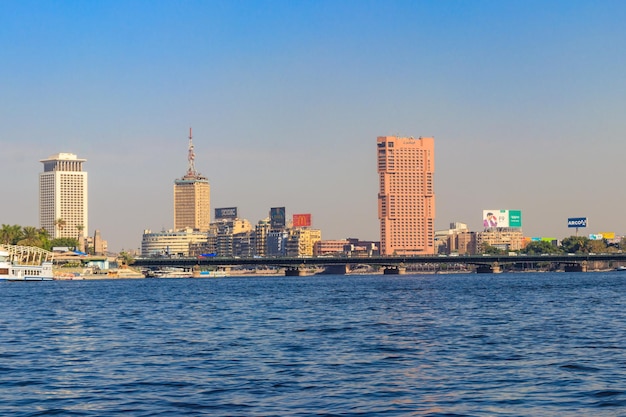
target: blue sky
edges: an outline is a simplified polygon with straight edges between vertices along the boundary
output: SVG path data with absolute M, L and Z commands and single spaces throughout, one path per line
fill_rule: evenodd
M 90 234 L 99 228 L 113 250 L 139 247 L 143 230 L 173 227 L 172 188 L 174 179 L 186 173 L 187 130 L 193 126 L 197 169 L 211 180 L 212 208 L 234 206 L 253 223 L 267 216 L 270 207 L 286 206 L 288 214 L 309 212 L 325 239 L 352 237 L 378 240 L 375 144 L 378 135 L 435 136 L 436 146 L 435 186 L 438 229 L 460 220 L 479 230 L 483 209 L 521 209 L 526 236 L 567 237 L 566 217 L 588 216 L 590 233 L 609 231 L 626 234 L 623 212 L 622 168 L 626 149 L 626 53 L 626 3 L 581 1 L 156 1 L 0 1 L 0 175 L 4 181 L 0 223 L 38 226 L 38 174 L 43 167 L 39 160 L 59 152 L 70 152 L 88 160 L 84 167 L 89 173 Z

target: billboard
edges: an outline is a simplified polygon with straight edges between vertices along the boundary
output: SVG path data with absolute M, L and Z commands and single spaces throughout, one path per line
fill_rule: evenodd
M 543 241 L 548 242 L 552 242 L 557 240 L 556 238 L 548 237 L 532 237 L 531 240 L 533 242 L 539 242 Z
M 233 219 L 237 218 L 238 214 L 237 211 L 237 207 L 229 207 L 227 208 L 216 208 L 215 211 L 215 219 Z
M 615 239 L 616 235 L 615 232 L 602 232 L 600 233 L 603 237 L 603 238 L 608 240 Z
M 310 227 L 311 225 L 311 214 L 293 214 L 293 227 Z
M 501 228 L 522 228 L 522 219 L 520 210 L 483 210 L 483 224 L 484 228 L 492 228 L 496 227 Z
M 286 225 L 285 207 L 275 207 L 270 209 L 270 224 L 272 228 L 284 228 Z
M 575 218 L 568 218 L 568 227 L 571 228 L 587 227 L 587 218 L 585 217 L 577 217 Z

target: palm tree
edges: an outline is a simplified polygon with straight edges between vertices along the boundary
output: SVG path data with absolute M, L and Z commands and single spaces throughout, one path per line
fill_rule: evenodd
M 56 227 L 59 229 L 59 235 L 60 235 L 60 233 L 64 228 L 66 224 L 66 222 L 64 219 L 60 218 L 58 218 L 55 222 Z M 60 237 L 60 236 L 56 236 L 56 237 Z
M 4 244 L 8 244 L 15 245 L 18 241 L 22 239 L 22 227 L 18 225 L 14 225 L 2 224 L 0 231 L 0 243 Z
M 35 246 L 39 247 L 41 245 L 41 241 L 39 238 L 39 233 L 37 228 L 30 226 L 26 226 L 22 228 L 22 232 L 23 238 L 17 242 L 19 245 L 30 246 Z
M 39 236 L 39 238 L 41 242 L 41 247 L 46 250 L 50 250 L 51 249 L 50 240 L 50 236 L 48 232 L 45 228 L 41 228 L 38 230 Z
M 0 230 L 0 244 L 9 244 L 11 239 L 10 236 L 10 228 L 11 226 L 7 224 L 2 224 L 2 226 Z

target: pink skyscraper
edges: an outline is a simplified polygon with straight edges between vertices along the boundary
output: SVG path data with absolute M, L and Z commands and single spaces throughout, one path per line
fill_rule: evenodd
M 379 179 L 378 212 L 380 223 L 380 249 L 382 255 L 411 255 L 434 254 L 434 236 L 435 198 L 433 185 L 434 163 L 434 138 L 418 138 L 386 136 L 377 138 L 377 155 Z

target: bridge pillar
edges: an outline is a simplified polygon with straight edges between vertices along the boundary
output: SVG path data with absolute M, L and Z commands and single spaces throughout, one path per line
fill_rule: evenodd
M 565 265 L 564 267 L 564 271 L 567 272 L 587 272 L 588 268 L 587 267 L 587 263 L 588 262 L 584 261 L 583 262 L 579 264 L 575 264 Z
M 285 276 L 301 276 L 302 274 L 302 272 L 300 268 L 298 267 L 288 267 L 290 268 L 285 268 Z
M 490 265 L 486 264 L 478 265 L 476 267 L 476 273 L 501 273 L 502 271 L 500 266 L 498 262 L 494 262 L 494 263 Z
M 406 268 L 402 266 L 389 266 L 384 268 L 383 273 L 385 275 L 402 275 L 406 273 Z
M 342 264 L 339 264 L 335 265 L 327 265 L 322 273 L 323 274 L 344 275 L 348 272 L 348 266 L 347 264 L 341 265 Z

